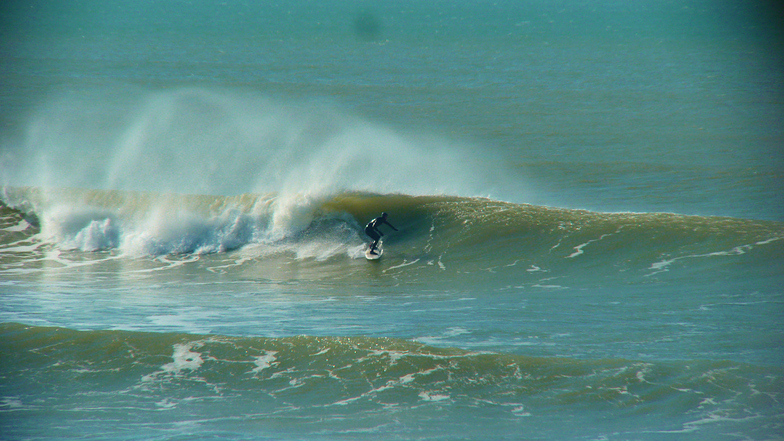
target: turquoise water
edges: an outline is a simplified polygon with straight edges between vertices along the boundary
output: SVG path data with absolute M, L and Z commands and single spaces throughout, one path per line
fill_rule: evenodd
M 32 1 L 2 5 L 0 124 L 0 428 L 3 439 L 271 439 L 293 440 L 402 439 L 782 439 L 784 260 L 782 45 L 779 11 L 768 3 L 658 2 L 328 2 L 77 2 L 58 4 Z M 384 210 L 400 232 L 384 229 L 384 258 L 365 261 L 363 225 Z

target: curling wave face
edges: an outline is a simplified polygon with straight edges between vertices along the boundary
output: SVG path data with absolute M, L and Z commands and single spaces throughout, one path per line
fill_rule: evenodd
M 64 251 L 111 251 L 128 257 L 223 254 L 236 251 L 249 258 L 261 259 L 272 256 L 323 261 L 339 257 L 359 259 L 366 239 L 360 226 L 385 209 L 402 231 L 386 237 L 401 265 L 427 265 L 438 269 L 468 272 L 515 267 L 530 273 L 562 269 L 591 271 L 594 266 L 614 266 L 613 275 L 631 270 L 638 275 L 656 275 L 682 263 L 739 258 L 775 264 L 780 261 L 784 226 L 778 222 L 654 213 L 599 213 L 502 202 L 481 198 L 343 193 L 316 197 L 304 195 L 246 194 L 230 197 L 73 189 L 4 188 L 4 220 L 12 233 L 0 245 L 10 250 L 21 241 Z

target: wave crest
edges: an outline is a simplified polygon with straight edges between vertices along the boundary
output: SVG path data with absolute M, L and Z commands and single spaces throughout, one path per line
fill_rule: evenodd
M 234 196 L 184 195 L 72 189 L 5 188 L 3 198 L 7 205 L 35 215 L 41 222 L 35 237 L 60 249 L 88 251 L 117 250 L 132 256 L 225 253 L 242 248 L 245 256 L 251 258 L 282 254 L 325 260 L 339 255 L 359 259 L 366 239 L 361 226 L 382 211 L 390 212 L 390 221 L 402 231 L 385 236 L 386 244 L 392 247 L 404 266 L 419 261 L 444 269 L 446 260 L 466 271 L 521 264 L 533 271 L 545 271 L 567 265 L 588 270 L 598 265 L 658 273 L 692 259 L 719 258 L 753 254 L 764 262 L 778 262 L 782 259 L 779 242 L 784 239 L 784 225 L 776 222 L 652 213 L 599 213 L 502 202 L 488 199 L 445 196 L 414 196 L 398 194 L 342 193 L 318 196 L 303 194 L 246 194 Z

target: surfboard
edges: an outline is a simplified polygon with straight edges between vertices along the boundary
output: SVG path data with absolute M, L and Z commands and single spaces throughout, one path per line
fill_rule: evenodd
M 365 253 L 365 256 L 367 260 L 376 260 L 380 258 L 383 253 L 383 249 L 379 246 L 377 246 L 377 247 L 374 254 L 370 254 L 370 249 L 368 248 Z

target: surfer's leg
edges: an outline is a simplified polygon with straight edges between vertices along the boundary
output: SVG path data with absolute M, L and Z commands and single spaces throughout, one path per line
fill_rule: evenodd
M 381 237 L 377 232 L 370 228 L 366 228 L 365 232 L 373 241 L 370 245 L 369 251 L 373 254 Z

